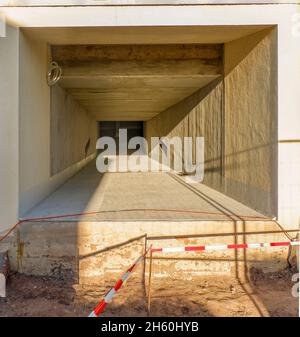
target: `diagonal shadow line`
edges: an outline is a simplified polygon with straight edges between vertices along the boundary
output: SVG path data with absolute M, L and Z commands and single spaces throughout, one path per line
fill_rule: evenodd
M 176 181 L 204 200 L 212 206 L 217 209 L 225 215 L 229 217 L 232 217 L 233 221 L 237 220 L 233 218 L 237 218 L 242 221 L 243 219 L 227 208 L 204 193 L 191 186 L 191 185 L 186 183 L 181 179 L 175 176 L 173 173 L 167 172 L 168 175 Z
M 213 199 L 203 192 L 202 192 L 186 183 L 181 179 L 177 177 L 173 174 L 169 172 L 168 171 L 168 175 L 180 183 L 194 193 L 200 197 L 211 205 L 216 208 L 220 211 L 225 214 L 229 217 L 234 221 L 236 221 L 237 220 L 233 218 L 237 218 L 244 223 L 245 220 L 241 217 L 225 207 L 221 204 Z M 279 224 L 277 220 L 273 220 L 267 219 L 266 220 L 274 222 L 286 236 L 290 241 L 292 238 L 288 233 L 288 232 L 292 232 L 294 230 L 286 230 Z M 228 214 L 224 212 L 224 210 L 231 213 L 232 214 Z M 222 208 L 224 209 L 223 211 Z
M 122 247 L 126 245 L 135 241 L 137 241 L 143 238 L 147 239 L 147 235 L 145 234 L 142 235 L 137 237 L 136 237 L 120 243 L 113 245 L 110 246 L 92 253 L 87 254 L 79 256 L 79 260 L 85 259 L 86 258 L 95 256 L 102 253 L 107 252 L 114 249 Z

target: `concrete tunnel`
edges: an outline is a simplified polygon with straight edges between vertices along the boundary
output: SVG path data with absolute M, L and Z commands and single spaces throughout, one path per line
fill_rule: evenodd
M 216 26 L 212 29 L 205 26 L 181 27 L 160 27 L 158 35 L 155 27 L 138 27 L 133 34 L 131 28 L 24 28 L 18 32 L 20 69 L 19 172 L 18 215 L 21 219 L 88 212 L 100 212 L 86 217 L 75 215 L 66 219 L 32 221 L 23 225 L 8 245 L 13 269 L 30 274 L 71 276 L 83 283 L 107 282 L 112 273 L 121 272 L 133 259 L 137 250 L 142 251 L 146 241 L 158 245 L 185 243 L 260 242 L 285 239 L 295 231 L 295 227 L 283 229 L 272 219 L 278 217 L 278 162 L 277 27 L 270 25 Z M 104 135 L 115 136 L 120 128 L 127 129 L 129 137 L 143 136 L 150 142 L 151 137 L 205 137 L 205 173 L 203 183 L 188 185 L 183 176 L 174 172 L 136 172 L 98 173 L 95 163 L 97 139 Z M 256 252 L 228 253 L 226 262 L 219 263 L 225 256 L 220 253 L 213 262 L 210 255 L 204 255 L 204 262 L 157 262 L 157 273 L 163 275 L 168 271 L 186 275 L 204 273 L 239 273 L 240 266 L 253 265 L 272 270 L 284 265 L 286 257 L 279 248 L 261 255 Z M 51 61 L 56 61 L 64 73 L 56 85 L 48 86 L 45 77 Z M 13 38 L 16 33 L 12 27 L 6 33 Z

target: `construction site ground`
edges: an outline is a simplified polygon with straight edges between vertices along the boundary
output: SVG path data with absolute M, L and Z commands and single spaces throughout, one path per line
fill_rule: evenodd
M 297 272 L 292 269 L 286 269 L 282 272 L 263 274 L 254 268 L 251 272 L 251 281 L 242 284 L 235 278 L 213 277 L 196 277 L 189 281 L 169 278 L 154 279 L 152 286 L 151 316 L 196 316 L 200 317 L 215 316 L 237 317 L 252 316 L 298 316 L 298 298 L 292 295 L 292 289 L 295 284 L 292 280 L 292 276 Z M 73 316 L 86 317 L 110 287 L 89 286 L 67 283 L 62 280 L 45 277 L 28 276 L 17 273 L 13 273 L 10 277 L 7 290 L 7 298 L 0 298 L 0 316 L 58 316 L 62 317 Z M 133 278 L 129 280 L 103 312 L 103 316 L 147 316 L 147 302 L 146 290 L 138 292 L 137 289 L 142 287 Z

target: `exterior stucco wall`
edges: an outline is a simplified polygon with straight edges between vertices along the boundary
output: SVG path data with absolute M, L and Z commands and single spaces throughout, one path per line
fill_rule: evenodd
M 293 14 L 289 16 L 285 15 L 286 20 L 291 19 L 284 24 L 279 25 L 278 32 L 278 130 L 278 220 L 286 227 L 300 228 L 300 94 L 299 96 L 300 80 L 300 5 L 297 8 L 297 15 Z M 298 23 L 294 19 L 298 17 Z
M 20 162 L 19 167 L 20 191 L 19 199 L 21 216 L 34 206 L 85 165 L 88 161 L 92 159 L 93 155 L 79 161 L 71 165 L 58 174 L 51 176 L 50 132 L 50 125 L 51 121 L 50 110 L 50 89 L 46 82 L 47 62 L 47 44 L 33 41 L 23 34 L 20 34 L 20 92 L 19 96 L 20 108 L 20 124 L 19 128 L 20 136 Z
M 265 31 L 225 44 L 224 50 L 225 66 L 225 75 L 224 79 L 225 93 L 225 173 L 224 190 L 226 194 L 263 213 L 270 216 L 277 216 L 277 112 L 277 32 L 275 28 L 271 31 Z
M 66 90 L 57 85 L 56 85 L 51 88 L 51 174 L 54 175 L 60 172 L 74 164 L 83 160 L 88 156 L 95 154 L 96 149 L 97 129 L 97 125 L 96 120 L 89 115 L 87 111 L 83 108 L 68 94 Z
M 7 25 L 6 30 L 6 37 L 0 37 L 0 127 L 0 233 L 12 223 L 16 222 L 18 215 L 18 160 L 19 151 L 18 136 L 18 123 L 19 119 L 18 108 L 18 82 L 19 76 L 18 72 L 19 52 L 19 48 L 18 44 L 19 38 L 19 29 Z

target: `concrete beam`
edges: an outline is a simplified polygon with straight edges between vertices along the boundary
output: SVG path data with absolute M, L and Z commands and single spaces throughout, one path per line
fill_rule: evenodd
M 157 115 L 157 113 L 149 112 L 138 112 L 140 113 L 134 112 L 119 112 L 115 113 L 107 112 L 102 112 L 98 113 L 94 112 L 92 114 L 95 119 L 99 121 L 147 121 L 151 119 Z
M 59 83 L 62 87 L 70 89 L 70 88 L 79 89 L 123 89 L 123 88 L 136 90 L 137 88 L 146 87 L 150 89 L 158 89 L 163 87 L 171 89 L 184 88 L 194 88 L 198 89 L 201 87 L 206 85 L 217 77 L 216 75 L 211 75 L 209 76 L 185 76 L 175 77 L 149 76 L 144 78 L 137 76 L 131 76 L 130 78 L 120 77 L 111 77 L 81 78 L 80 83 L 76 82 L 70 77 L 66 78 L 62 78 Z
M 120 61 L 137 60 L 141 61 L 148 60 L 181 60 L 196 59 L 209 60 L 220 59 L 222 56 L 222 44 L 175 44 L 171 45 L 166 45 L 87 45 L 54 45 L 51 47 L 52 57 L 56 62 L 77 61 L 98 61 L 109 60 Z
M 97 88 L 86 89 L 74 88 L 68 89 L 68 92 L 79 101 L 82 100 L 91 100 L 89 99 L 105 100 L 109 99 L 114 100 L 128 100 L 132 99 L 141 100 L 149 99 L 149 88 L 141 87 L 135 87 L 133 91 L 132 88 L 119 88 L 111 89 L 101 88 L 97 89 Z M 178 95 L 182 96 L 187 95 L 187 96 L 199 89 L 196 85 L 195 87 L 180 88 L 172 87 L 159 87 L 157 88 L 151 87 L 151 99 L 160 98 L 162 94 L 165 99 L 177 99 Z
M 223 47 L 219 45 L 194 45 L 188 48 L 182 45 L 166 46 L 130 46 L 55 46 L 52 50 L 52 58 L 62 66 L 63 74 L 60 84 L 84 107 L 99 120 L 148 120 L 160 112 L 177 103 L 222 74 L 223 70 L 222 57 Z
M 63 75 L 63 79 L 71 79 L 76 82 L 82 79 L 92 79 L 106 77 L 119 77 L 123 78 L 140 77 L 166 76 L 170 77 L 187 76 L 194 76 L 192 77 L 211 75 L 222 75 L 222 59 L 204 60 L 194 60 L 167 60 L 145 61 L 110 61 L 84 62 L 78 61 L 62 63 Z M 81 87 L 79 82 L 77 87 Z

